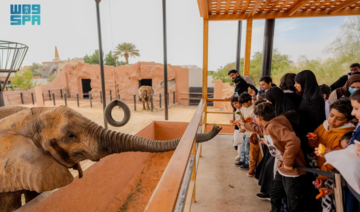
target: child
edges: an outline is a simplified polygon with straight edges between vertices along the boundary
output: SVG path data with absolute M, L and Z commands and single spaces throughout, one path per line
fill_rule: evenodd
M 325 84 L 323 84 L 319 86 L 322 92 L 325 102 L 325 110 L 326 118 L 327 118 L 329 114 L 330 108 L 328 101 L 328 99 L 330 95 L 331 91 L 330 87 Z
M 275 118 L 275 109 L 270 103 L 261 103 L 255 108 L 254 113 L 257 123 L 264 128 L 264 138 L 263 140 L 267 145 L 271 154 L 278 159 L 277 167 L 278 167 L 270 192 L 271 200 L 271 212 L 277 212 L 281 210 L 282 200 L 286 195 L 287 199 L 287 203 L 291 212 L 304 212 L 304 181 L 306 172 L 292 167 L 295 166 L 306 167 L 304 155 L 300 147 L 300 140 L 296 135 L 293 129 L 292 123 L 298 123 L 299 116 L 297 116 L 297 120 L 291 120 L 291 123 L 283 114 Z
M 340 141 L 340 142 L 342 149 L 345 149 L 350 143 L 350 141 L 352 137 L 352 132 L 349 132 L 345 134 Z
M 314 131 L 317 137 L 312 137 L 308 136 L 308 143 L 311 148 L 315 148 L 315 163 L 322 171 L 331 172 L 334 168 L 332 165 L 328 164 L 325 165 L 326 161 L 324 154 L 320 154 L 317 147 L 321 144 L 325 145 L 326 150 L 326 154 L 328 152 L 342 149 L 341 141 L 346 133 L 350 133 L 354 130 L 354 126 L 350 123 L 353 118 L 351 114 L 352 109 L 350 100 L 342 98 L 336 101 L 330 107 L 330 112 L 327 120 Z M 320 189 L 321 188 L 330 188 L 333 186 L 333 182 L 326 177 L 321 175 L 319 175 L 316 180 L 316 187 Z M 334 205 L 332 200 L 332 196 L 324 196 L 322 199 L 322 204 L 323 210 L 328 211 L 335 211 Z
M 243 133 L 239 133 L 239 128 L 235 123 L 235 128 L 233 136 L 233 145 L 237 151 L 237 156 L 235 157 L 235 161 L 238 162 L 240 161 L 241 156 L 240 152 L 241 153 L 240 149 L 242 141 L 243 141 Z M 239 96 L 232 96 L 231 101 L 232 106 L 236 109 L 235 112 L 235 120 L 239 120 L 240 119 L 240 115 L 237 113 L 239 113 L 242 106 L 241 105 L 239 102 Z M 237 163 L 235 163 L 235 165 L 240 165 Z
M 242 126 L 242 128 L 239 133 L 244 133 L 243 137 L 243 141 L 241 149 L 241 159 L 239 163 L 241 169 L 249 169 L 249 158 L 250 142 L 250 138 L 253 133 L 252 132 L 247 130 Z M 252 98 L 250 94 L 246 93 L 242 93 L 239 98 L 239 101 L 242 106 L 240 110 L 241 114 L 240 119 L 249 118 L 253 118 L 254 106 L 252 102 Z

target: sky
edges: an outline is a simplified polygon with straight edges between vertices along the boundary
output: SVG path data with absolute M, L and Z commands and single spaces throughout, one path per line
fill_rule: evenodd
M 98 41 L 96 15 L 96 6 L 94 0 L 0 0 L 0 40 L 13 41 L 23 43 L 30 47 L 22 65 L 29 65 L 35 62 L 40 63 L 46 61 L 50 61 L 54 58 L 55 46 L 57 46 L 61 59 L 78 58 L 94 52 L 98 47 Z M 130 58 L 129 62 L 134 63 L 141 61 L 152 61 L 162 63 L 163 59 L 162 0 L 101 0 L 100 9 L 103 49 L 105 53 L 115 49 L 116 45 L 125 42 L 134 43 L 140 52 L 140 57 Z M 296 62 L 301 55 L 305 55 L 310 59 L 317 59 L 331 57 L 323 50 L 339 34 L 341 26 L 345 21 L 347 17 L 331 17 L 329 18 L 277 19 L 275 25 L 274 48 L 278 49 L 280 53 L 290 55 L 290 59 Z M 202 68 L 203 32 L 203 23 L 196 0 L 172 0 L 167 2 L 167 39 L 168 63 L 172 65 L 196 65 Z M 209 70 L 216 70 L 220 67 L 235 61 L 237 40 L 237 21 L 227 21 L 223 22 L 209 22 Z M 10 25 L 10 4 L 41 4 L 41 26 L 28 24 L 19 26 Z M 263 50 L 264 20 L 253 20 L 252 53 Z M 243 21 L 242 30 L 241 56 L 243 57 L 245 49 L 245 41 L 246 21 Z

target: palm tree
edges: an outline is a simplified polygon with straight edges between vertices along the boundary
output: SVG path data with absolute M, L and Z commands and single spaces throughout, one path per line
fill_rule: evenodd
M 118 45 L 114 51 L 115 52 L 114 56 L 120 56 L 120 57 L 124 56 L 126 61 L 127 66 L 129 63 L 128 59 L 130 55 L 132 57 L 140 56 L 139 51 L 134 44 L 130 43 L 123 42 L 125 43 L 118 44 Z

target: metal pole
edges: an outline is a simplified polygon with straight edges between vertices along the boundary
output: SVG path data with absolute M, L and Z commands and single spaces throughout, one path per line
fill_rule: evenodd
M 262 68 L 262 72 L 261 76 L 270 76 L 271 74 L 272 53 L 273 51 L 273 43 L 275 24 L 275 19 L 268 19 L 264 21 L 266 22 L 265 23 L 264 38 L 263 49 Z
M 67 94 L 65 92 L 64 94 L 65 106 L 67 106 Z
M 32 103 L 34 106 L 34 96 L 32 92 L 31 95 Z
M 62 89 L 60 89 L 61 99 L 63 99 L 63 94 Z
M 24 93 L 20 92 L 21 104 L 24 104 L 23 94 Z
M 159 93 L 159 105 L 160 103 L 159 107 L 161 108 L 161 93 Z
M 165 103 L 165 120 L 168 120 L 168 96 L 167 77 L 167 46 L 166 27 L 166 0 L 162 0 L 163 21 L 163 39 L 164 57 L 164 85 Z
M 49 98 L 50 101 L 51 99 L 51 94 L 50 90 L 48 90 Z
M 101 0 L 95 0 L 96 2 L 97 21 L 98 33 L 99 51 L 100 70 L 101 78 L 101 82 L 102 92 L 104 95 L 102 96 L 103 108 L 103 114 L 106 106 L 106 100 L 105 95 L 106 97 L 105 82 L 104 70 L 103 55 L 102 43 L 101 32 L 100 15 L 99 4 Z M 104 126 L 106 130 L 107 128 L 107 123 L 104 116 Z
M 236 69 L 240 74 L 240 57 L 241 45 L 241 41 L 242 25 L 242 21 L 238 21 L 238 30 L 237 43 L 236 60 Z
M 175 91 L 173 91 L 173 104 L 175 104 Z
M 92 96 L 90 91 L 89 94 L 90 106 L 92 109 Z
M 118 99 L 119 101 L 120 99 L 120 94 L 117 95 Z
M 77 107 L 79 107 L 79 94 L 77 92 L 76 96 L 77 100 Z
M 5 106 L 5 104 L 3 92 L 1 87 L 1 83 L 0 86 L 0 107 Z
M 134 102 L 134 111 L 136 111 L 136 95 L 133 96 Z
M 110 90 L 110 101 L 112 101 L 112 90 Z
M 150 95 L 151 107 L 151 112 L 153 112 L 153 94 Z
M 54 106 L 56 106 L 55 98 L 55 94 L 53 92 L 52 94 L 53 102 Z

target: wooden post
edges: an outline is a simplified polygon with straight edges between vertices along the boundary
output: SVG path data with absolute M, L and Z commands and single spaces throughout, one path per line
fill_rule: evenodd
M 251 51 L 251 46 L 252 30 L 253 20 L 251 19 L 247 19 L 246 39 L 245 50 L 244 72 L 243 75 L 245 76 L 249 76 L 250 70 Z
M 63 99 L 63 93 L 61 88 L 60 91 L 61 99 Z
M 77 100 L 77 107 L 79 107 L 79 94 L 77 92 L 76 96 Z
M 118 99 L 119 101 L 120 99 L 120 94 L 117 95 Z
M 90 91 L 89 94 L 90 106 L 92 109 L 92 96 Z
M 56 105 L 55 98 L 55 94 L 53 93 L 52 92 L 53 104 L 55 107 Z
M 173 91 L 173 104 L 175 104 L 175 91 Z
M 207 99 L 208 81 L 207 83 L 208 75 L 208 27 L 208 20 L 205 20 L 204 18 L 203 31 L 203 71 L 202 96 L 203 101 L 206 101 L 205 104 L 204 110 L 205 114 L 204 121 L 205 125 L 207 122 Z
M 65 106 L 67 106 L 67 94 L 65 92 L 64 95 Z
M 335 183 L 334 192 L 335 202 L 336 212 L 344 212 L 343 201 L 342 190 L 341 179 L 341 175 L 337 173 L 335 173 Z
M 133 96 L 134 102 L 134 111 L 136 111 L 136 95 Z M 144 100 L 143 99 L 143 101 L 144 101 Z
M 51 94 L 50 90 L 48 90 L 49 98 L 50 101 L 51 99 Z
M 33 106 L 35 104 L 34 97 L 34 95 L 32 91 L 31 93 L 31 97 Z
M 153 94 L 150 95 L 151 107 L 151 112 L 153 112 Z
M 24 104 L 23 94 L 24 93 L 20 92 L 21 104 Z
M 159 106 L 161 109 L 161 93 L 159 93 Z
M 110 90 L 110 101 L 112 101 L 112 90 Z

